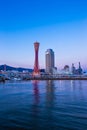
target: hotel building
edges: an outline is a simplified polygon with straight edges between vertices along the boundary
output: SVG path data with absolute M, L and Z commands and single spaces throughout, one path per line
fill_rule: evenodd
M 46 71 L 45 69 L 46 73 L 50 73 L 48 74 L 53 73 L 53 68 L 55 67 L 54 62 L 54 53 L 52 49 L 47 49 L 47 51 L 45 53 L 45 58 L 46 62 L 45 60 L 46 64 Z

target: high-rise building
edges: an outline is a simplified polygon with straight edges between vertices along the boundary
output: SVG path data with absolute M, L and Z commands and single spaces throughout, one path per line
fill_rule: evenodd
M 39 45 L 40 43 L 39 42 L 35 42 L 34 44 L 35 56 L 35 57 L 34 70 L 33 75 L 39 75 L 40 74 L 39 67 L 38 54 L 39 49 Z
M 79 63 L 78 73 L 81 74 L 82 74 L 82 70 L 80 62 Z
M 54 53 L 52 49 L 47 49 L 46 54 L 45 52 L 46 64 L 46 73 L 53 73 L 53 68 L 55 67 L 54 62 Z

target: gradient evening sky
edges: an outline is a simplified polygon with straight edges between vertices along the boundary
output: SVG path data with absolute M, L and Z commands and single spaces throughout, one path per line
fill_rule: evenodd
M 56 65 L 58 68 L 62 68 L 66 64 L 70 65 L 74 62 L 77 67 L 79 60 L 81 63 L 82 67 L 87 68 L 87 1 L 85 0 L 1 0 L 0 3 L 0 64 L 6 64 L 18 67 L 20 66 L 23 67 L 33 68 L 34 64 L 34 50 L 33 43 L 36 41 L 40 42 L 39 55 L 39 62 L 40 68 L 45 68 L 45 51 L 50 48 L 54 50 L 55 54 L 55 61 Z

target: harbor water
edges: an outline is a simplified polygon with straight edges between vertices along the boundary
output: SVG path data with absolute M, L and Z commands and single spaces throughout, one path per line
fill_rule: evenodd
M 87 80 L 54 80 L 56 81 L 50 80 L 42 81 L 11 81 L 3 83 L 0 83 L 0 130 L 87 130 Z

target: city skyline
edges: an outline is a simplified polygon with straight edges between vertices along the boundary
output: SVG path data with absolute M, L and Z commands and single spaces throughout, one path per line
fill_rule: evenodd
M 87 2 L 84 0 L 80 0 L 78 4 L 78 2 L 74 0 L 72 1 L 66 0 L 66 2 L 63 0 L 61 2 L 56 0 L 50 0 L 52 1 L 46 0 L 41 0 L 43 1 L 38 0 L 36 1 L 34 0 L 31 2 L 27 0 L 15 0 L 13 3 L 11 0 L 5 1 L 7 0 L 3 0 L 0 4 L 0 13 L 1 11 L 0 18 L 0 48 L 1 46 L 0 55 L 0 64 L 7 64 L 13 66 L 29 68 L 33 68 L 34 66 L 34 54 L 33 43 L 36 41 L 40 42 L 39 57 L 39 64 L 40 68 L 45 68 L 45 51 L 50 48 L 54 50 L 55 54 L 55 66 L 58 68 L 63 68 L 67 63 L 70 67 L 74 62 L 75 66 L 78 66 L 78 62 L 80 61 L 83 68 L 87 68 L 87 55 L 86 53 L 87 47 Z

